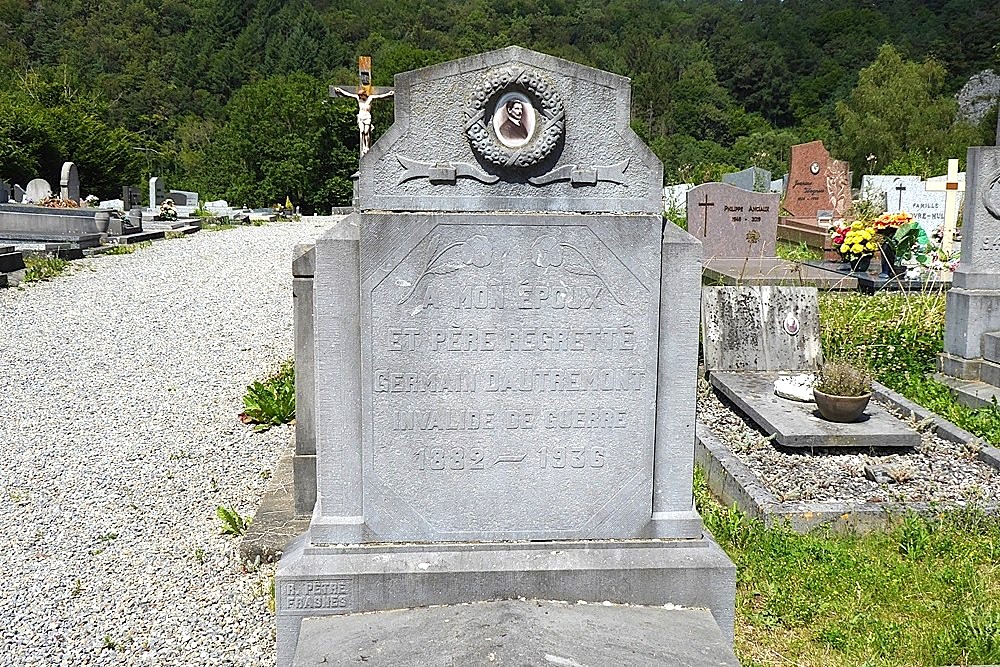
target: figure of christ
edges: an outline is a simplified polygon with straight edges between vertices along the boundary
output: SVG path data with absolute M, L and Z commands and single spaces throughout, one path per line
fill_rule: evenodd
M 371 105 L 374 100 L 385 98 L 395 95 L 393 90 L 385 93 L 370 95 L 363 91 L 356 94 L 337 87 L 335 90 L 338 94 L 348 97 L 354 98 L 358 103 L 357 121 L 359 132 L 360 156 L 364 156 L 370 148 L 371 142 L 372 121 L 371 112 Z

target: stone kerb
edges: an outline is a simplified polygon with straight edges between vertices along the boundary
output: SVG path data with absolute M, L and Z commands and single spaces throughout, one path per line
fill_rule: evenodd
M 395 122 L 362 159 L 359 184 L 360 210 L 423 211 L 560 211 L 658 214 L 661 210 L 662 164 L 630 128 L 630 83 L 626 78 L 518 47 L 507 48 L 395 76 Z M 506 101 L 522 101 L 533 126 L 526 142 L 498 137 Z

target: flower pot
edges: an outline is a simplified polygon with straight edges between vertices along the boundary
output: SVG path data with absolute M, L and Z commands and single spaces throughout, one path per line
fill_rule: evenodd
M 858 257 L 853 257 L 848 260 L 852 272 L 862 273 L 867 272 L 871 262 L 872 255 L 865 255 Z
M 844 423 L 854 422 L 859 420 L 868 405 L 872 395 L 870 392 L 860 396 L 839 396 L 827 394 L 814 388 L 814 398 L 821 416 L 829 421 Z

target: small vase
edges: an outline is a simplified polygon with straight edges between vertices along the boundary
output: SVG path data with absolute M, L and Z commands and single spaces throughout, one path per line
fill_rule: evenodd
M 886 240 L 880 244 L 881 265 L 880 278 L 886 280 L 894 278 L 904 273 L 905 269 L 900 264 L 894 247 L 889 240 L 896 234 L 896 228 L 889 227 L 884 229 L 881 233 Z
M 872 395 L 870 392 L 861 396 L 839 396 L 827 394 L 814 388 L 814 398 L 821 416 L 829 421 L 841 423 L 857 422 L 868 405 Z
M 848 260 L 851 268 L 851 272 L 862 273 L 867 272 L 871 263 L 872 255 L 867 254 L 857 257 L 853 257 Z

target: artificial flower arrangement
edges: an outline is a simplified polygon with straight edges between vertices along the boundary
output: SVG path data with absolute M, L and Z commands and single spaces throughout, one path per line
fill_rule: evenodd
M 881 231 L 891 228 L 899 228 L 907 224 L 912 223 L 914 219 L 912 215 L 904 211 L 892 213 L 884 213 L 873 221 L 873 225 L 877 231 Z
M 160 204 L 158 214 L 154 217 L 158 220 L 165 221 L 170 221 L 177 220 L 178 217 L 175 205 L 172 199 L 167 198 Z
M 866 256 L 872 256 L 878 248 L 876 237 L 876 231 L 871 222 L 856 220 L 849 223 L 842 222 L 833 226 L 831 230 L 832 241 L 837 250 L 846 261 L 854 261 Z

